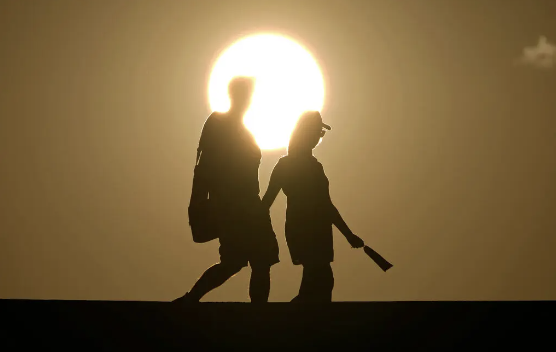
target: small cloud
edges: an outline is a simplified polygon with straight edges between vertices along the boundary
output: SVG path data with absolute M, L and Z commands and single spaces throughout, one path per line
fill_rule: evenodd
M 518 59 L 518 63 L 527 65 L 531 65 L 538 68 L 545 69 L 550 69 L 556 67 L 556 45 L 550 43 L 546 37 L 541 36 L 536 46 L 525 47 L 522 52 L 522 56 Z

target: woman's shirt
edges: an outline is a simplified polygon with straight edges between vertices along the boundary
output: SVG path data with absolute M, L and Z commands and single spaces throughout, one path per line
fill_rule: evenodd
M 278 183 L 287 197 L 286 224 L 286 237 L 294 265 L 311 260 L 333 261 L 333 243 L 331 214 L 332 208 L 329 192 L 329 182 L 322 165 L 314 156 L 294 156 L 288 155 L 279 160 L 273 171 L 273 181 Z

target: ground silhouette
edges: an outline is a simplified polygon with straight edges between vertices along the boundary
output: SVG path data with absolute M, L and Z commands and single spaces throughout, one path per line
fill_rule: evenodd
M 321 304 L 270 303 L 263 305 L 244 303 L 202 303 L 177 307 L 173 304 L 163 302 L 0 300 L 2 328 L 0 335 L 5 350 L 23 350 L 28 347 L 80 350 L 173 350 L 182 350 L 313 351 L 339 350 L 368 351 L 376 347 L 385 350 L 463 351 L 488 349 L 497 350 L 509 347 L 536 350 L 553 344 L 553 330 L 551 322 L 556 311 L 556 302 L 336 302 Z

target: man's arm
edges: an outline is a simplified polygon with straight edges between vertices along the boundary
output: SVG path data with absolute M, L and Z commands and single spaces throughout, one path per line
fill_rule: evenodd
M 273 170 L 270 178 L 269 185 L 262 199 L 262 204 L 265 209 L 270 209 L 273 203 L 281 189 L 282 188 L 281 183 L 281 175 L 279 162 Z

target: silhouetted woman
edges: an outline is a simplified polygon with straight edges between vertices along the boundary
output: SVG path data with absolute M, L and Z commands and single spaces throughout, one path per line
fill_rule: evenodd
M 334 259 L 332 225 L 336 226 L 354 248 L 363 247 L 364 243 L 361 239 L 351 232 L 331 200 L 329 192 L 329 182 L 322 165 L 311 153 L 326 132 L 323 128 L 330 130 L 330 126 L 323 123 L 320 113 L 316 111 L 310 111 L 301 116 L 291 136 L 288 149 L 288 155 L 279 160 L 272 172 L 268 188 L 262 200 L 265 208 L 269 209 L 281 189 L 287 197 L 287 204 L 285 234 L 293 265 L 303 265 L 303 276 L 298 296 L 293 299 L 294 302 L 331 302 L 334 283 L 334 278 L 331 263 Z

